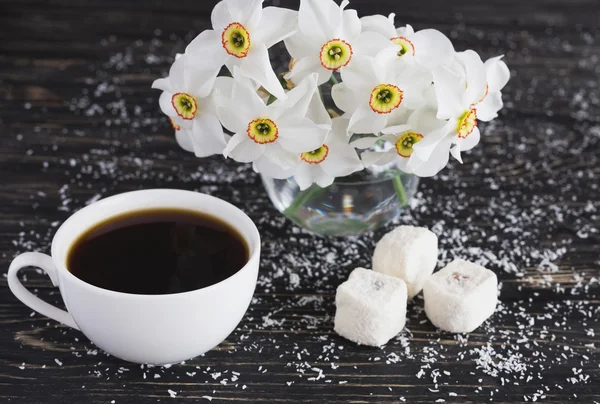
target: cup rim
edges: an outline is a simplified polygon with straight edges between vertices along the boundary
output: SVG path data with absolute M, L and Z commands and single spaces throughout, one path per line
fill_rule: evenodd
M 261 245 L 260 234 L 255 224 L 247 214 L 231 203 L 211 195 L 199 192 L 180 189 L 158 188 L 132 191 L 121 193 L 104 198 L 82 208 L 67 218 L 56 231 L 51 244 L 51 258 L 57 270 L 76 284 L 88 290 L 114 297 L 145 300 L 154 299 L 175 299 L 197 294 L 222 287 L 251 269 L 255 260 L 259 260 Z M 185 292 L 166 294 L 138 294 L 121 292 L 103 288 L 93 285 L 82 280 L 70 272 L 66 267 L 66 263 L 58 262 L 57 251 L 59 240 L 66 224 L 75 220 L 85 212 L 100 209 L 105 205 L 119 200 L 131 198 L 143 194 L 156 194 L 165 192 L 176 194 L 192 194 L 200 199 L 209 200 L 226 206 L 239 212 L 250 227 L 251 231 L 251 238 L 246 237 L 239 230 L 239 226 L 229 221 L 226 222 L 237 230 L 248 245 L 250 255 L 245 265 L 233 274 L 221 281 L 205 287 Z M 137 209 L 128 209 L 119 214 L 133 211 Z M 164 208 L 174 207 L 165 203 Z M 226 218 L 220 217 L 220 219 L 226 220 Z M 69 248 L 73 245 L 72 241 Z M 76 236 L 73 241 L 77 240 Z

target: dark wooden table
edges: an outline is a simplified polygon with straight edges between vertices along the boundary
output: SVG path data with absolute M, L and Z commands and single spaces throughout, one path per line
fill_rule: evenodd
M 484 135 L 479 147 L 436 177 L 423 180 L 413 208 L 398 221 L 432 227 L 441 239 L 440 265 L 457 256 L 475 260 L 494 270 L 502 282 L 501 303 L 495 316 L 470 335 L 454 335 L 437 331 L 425 318 L 420 297 L 409 307 L 408 329 L 382 349 L 355 346 L 332 331 L 335 289 L 355 266 L 369 266 L 374 244 L 383 231 L 353 239 L 322 239 L 306 233 L 282 218 L 270 204 L 257 176 L 249 168 L 218 157 L 199 160 L 177 148 L 170 126 L 157 107 L 158 92 L 149 89 L 152 80 L 165 74 L 174 54 L 209 24 L 209 13 L 215 1 L 147 1 L 1 0 L 0 9 L 0 269 L 4 275 L 12 258 L 21 251 L 47 251 L 56 227 L 74 211 L 98 198 L 133 189 L 169 187 L 203 191 L 234 202 L 257 222 L 263 238 L 264 254 L 255 298 L 246 317 L 226 342 L 203 356 L 169 368 L 150 368 L 121 362 L 99 351 L 80 333 L 34 313 L 10 294 L 5 277 L 0 276 L 0 403 L 144 403 L 170 400 L 171 394 L 181 401 L 386 403 L 399 402 L 600 402 L 600 238 L 598 160 L 600 156 L 600 2 L 596 0 L 462 0 L 352 1 L 361 14 L 397 12 L 397 20 L 419 28 L 436 27 L 452 37 L 458 49 L 473 48 L 486 57 L 504 53 L 513 75 L 505 93 L 506 107 L 497 121 L 482 126 Z M 48 279 L 33 270 L 25 271 L 26 285 L 47 301 L 61 304 L 60 296 Z M 296 2 L 280 2 L 294 8 Z

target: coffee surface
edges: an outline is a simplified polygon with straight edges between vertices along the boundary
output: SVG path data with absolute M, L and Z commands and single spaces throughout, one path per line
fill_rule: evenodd
M 84 232 L 72 245 L 67 257 L 67 269 L 75 276 L 88 283 L 101 288 L 125 293 L 150 295 L 179 293 L 198 289 L 215 284 L 233 275 L 245 265 L 249 258 L 248 246 L 240 234 L 231 226 L 216 218 L 193 211 L 172 209 L 153 209 L 133 212 L 117 216 L 100 223 Z

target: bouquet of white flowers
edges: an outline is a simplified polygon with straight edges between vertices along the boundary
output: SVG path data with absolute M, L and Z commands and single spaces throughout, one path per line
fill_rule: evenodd
M 171 119 L 179 144 L 199 157 L 222 154 L 239 162 L 252 163 L 255 171 L 279 179 L 294 177 L 302 190 L 315 183 L 322 187 L 330 185 L 336 177 L 346 176 L 371 165 L 385 165 L 395 162 L 402 171 L 420 176 L 433 176 L 446 166 L 451 155 L 462 163 L 461 152 L 475 147 L 481 138 L 476 122 L 493 120 L 503 105 L 501 91 L 511 75 L 501 56 L 483 62 L 477 53 L 471 50 L 456 52 L 450 40 L 438 30 L 428 29 L 415 32 L 410 25 L 396 29 L 393 14 L 388 17 L 376 15 L 359 18 L 356 11 L 347 9 L 347 0 L 338 5 L 332 0 L 301 0 L 299 11 L 276 7 L 263 7 L 263 0 L 222 0 L 212 11 L 212 29 L 200 33 L 175 60 L 167 77 L 155 81 L 152 86 L 163 91 L 160 100 L 160 108 Z M 282 40 L 291 57 L 290 71 L 279 78 L 270 63 L 268 49 Z M 332 83 L 331 96 L 340 114 L 333 113 L 324 106 L 320 87 L 326 83 Z M 227 67 L 229 75 L 219 76 L 223 66 Z

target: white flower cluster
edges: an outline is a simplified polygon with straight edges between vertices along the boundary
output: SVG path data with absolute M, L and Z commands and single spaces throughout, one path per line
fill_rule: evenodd
M 216 5 L 211 16 L 213 29 L 204 31 L 188 45 L 184 54 L 177 57 L 167 78 L 155 80 L 153 87 L 162 90 L 159 107 L 171 119 L 179 144 L 199 157 L 220 154 L 240 162 L 252 163 L 256 171 L 281 180 L 293 176 L 303 190 L 315 183 L 323 187 L 330 185 L 336 177 L 345 176 L 371 165 L 386 165 L 395 162 L 401 170 L 421 176 L 433 176 L 446 166 L 450 155 L 462 162 L 461 153 L 476 146 L 481 138 L 476 122 L 493 120 L 503 105 L 501 91 L 511 76 L 506 65 L 499 56 L 483 62 L 477 53 L 471 50 L 456 52 L 450 40 L 438 30 L 428 29 L 415 32 L 411 26 L 395 28 L 393 13 L 388 17 L 377 15 L 359 18 L 355 10 L 346 10 L 347 0 L 338 5 L 332 0 L 301 0 L 299 11 L 275 7 L 263 7 L 263 0 L 223 0 Z M 292 59 L 291 70 L 280 80 L 271 66 L 268 49 L 283 40 Z M 342 114 L 332 119 L 322 100 L 320 86 L 330 81 L 337 82 L 337 76 L 342 80 L 331 89 L 333 101 Z M 230 76 L 218 76 L 224 65 L 230 71 Z M 354 134 L 366 134 L 351 143 Z M 372 150 L 358 154 L 356 148 Z

